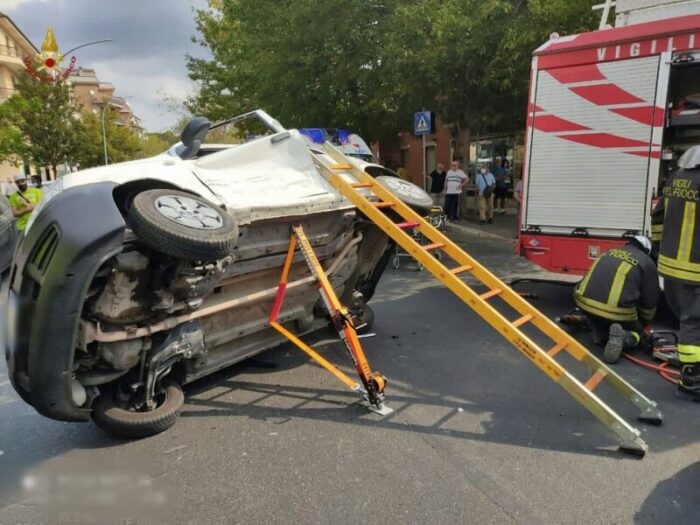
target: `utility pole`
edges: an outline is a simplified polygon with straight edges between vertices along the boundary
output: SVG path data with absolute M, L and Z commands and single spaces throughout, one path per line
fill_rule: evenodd
M 108 103 L 105 101 L 102 107 L 101 121 L 102 129 L 103 140 L 104 152 L 104 162 L 106 167 L 108 165 L 108 161 L 107 146 L 106 136 L 105 119 L 104 121 L 105 113 L 105 109 Z

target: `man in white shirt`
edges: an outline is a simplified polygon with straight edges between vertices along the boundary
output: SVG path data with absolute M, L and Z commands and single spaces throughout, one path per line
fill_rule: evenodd
M 455 160 L 451 162 L 451 169 L 447 171 L 445 182 L 445 212 L 449 220 L 455 221 L 459 219 L 459 199 L 464 187 L 468 180 L 468 176 L 459 167 L 459 161 Z

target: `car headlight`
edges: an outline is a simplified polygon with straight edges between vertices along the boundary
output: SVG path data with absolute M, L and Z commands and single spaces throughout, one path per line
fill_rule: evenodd
M 58 179 L 45 189 L 42 193 L 42 197 L 41 199 L 30 216 L 25 227 L 25 234 L 29 231 L 34 222 L 41 211 L 52 198 L 63 191 L 63 179 Z

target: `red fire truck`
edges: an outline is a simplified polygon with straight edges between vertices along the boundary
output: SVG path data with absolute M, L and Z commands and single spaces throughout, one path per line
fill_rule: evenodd
M 532 65 L 523 174 L 523 198 L 518 246 L 520 253 L 543 268 L 557 273 L 584 274 L 598 255 L 610 248 L 624 244 L 626 237 L 639 233 L 650 235 L 652 202 L 663 186 L 664 180 L 676 167 L 676 159 L 689 147 L 700 143 L 700 2 L 676 2 L 672 3 L 680 16 L 637 23 L 568 36 L 554 37 L 535 51 Z M 618 22 L 624 0 L 618 0 Z M 664 4 L 646 0 L 642 4 Z

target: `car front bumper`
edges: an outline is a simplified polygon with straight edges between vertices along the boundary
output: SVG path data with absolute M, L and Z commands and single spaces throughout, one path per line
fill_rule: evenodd
M 115 183 L 103 182 L 71 188 L 57 195 L 42 209 L 16 251 L 12 266 L 6 323 L 5 352 L 10 380 L 20 396 L 40 413 L 50 418 L 68 421 L 80 421 L 88 419 L 90 411 L 74 404 L 71 386 L 74 376 L 74 350 L 81 310 L 91 281 L 102 263 L 121 250 L 126 226 L 112 195 Z

